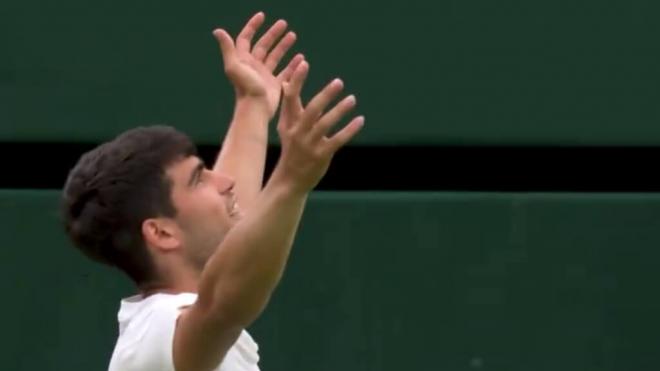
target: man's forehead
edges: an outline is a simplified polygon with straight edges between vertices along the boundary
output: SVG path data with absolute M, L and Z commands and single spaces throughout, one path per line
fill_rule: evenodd
M 176 181 L 185 181 L 192 171 L 201 163 L 201 159 L 196 156 L 187 156 L 189 157 L 181 158 L 176 160 L 168 167 L 166 172 L 170 177 Z

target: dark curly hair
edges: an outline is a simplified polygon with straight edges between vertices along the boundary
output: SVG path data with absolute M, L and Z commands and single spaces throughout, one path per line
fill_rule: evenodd
M 116 267 L 123 271 L 139 286 L 157 278 L 153 262 L 147 249 L 141 231 L 141 225 L 145 219 L 159 216 L 172 217 L 177 214 L 171 200 L 172 183 L 165 173 L 167 167 L 179 159 L 195 155 L 197 151 L 191 140 L 184 134 L 171 127 L 159 125 L 132 129 L 84 154 L 70 172 L 64 187 L 62 197 L 62 211 L 65 229 L 73 244 L 93 260 Z

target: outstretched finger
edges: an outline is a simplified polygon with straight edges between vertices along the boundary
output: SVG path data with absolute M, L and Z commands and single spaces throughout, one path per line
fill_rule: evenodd
M 356 106 L 356 98 L 351 94 L 336 105 L 320 118 L 318 122 L 314 126 L 312 130 L 312 137 L 315 139 L 319 139 L 325 135 L 331 128 L 349 112 Z
M 286 68 L 281 71 L 277 78 L 278 78 L 279 81 L 286 81 L 290 80 L 293 75 L 294 72 L 300 63 L 304 61 L 304 56 L 301 54 L 297 54 L 297 55 L 293 57 L 289 63 Z
M 246 24 L 237 37 L 236 42 L 236 48 L 240 51 L 249 53 L 251 48 L 250 47 L 252 40 L 258 29 L 263 23 L 265 19 L 265 15 L 263 12 L 259 12 L 252 17 Z
M 269 52 L 275 43 L 282 35 L 285 32 L 287 25 L 286 21 L 280 19 L 272 25 L 270 29 L 257 41 L 252 50 L 252 54 L 254 58 L 260 61 L 264 61 Z
M 316 122 L 325 109 L 336 96 L 340 93 L 343 88 L 343 81 L 339 79 L 335 79 L 327 85 L 315 96 L 311 100 L 308 104 L 303 115 L 302 121 L 310 125 L 315 122 Z
M 217 29 L 212 33 L 218 42 L 220 47 L 224 65 L 227 66 L 234 56 L 235 52 L 235 48 L 233 40 L 229 34 L 225 30 L 221 29 Z
M 327 149 L 332 153 L 338 152 L 337 151 L 346 144 L 360 131 L 364 125 L 364 116 L 359 116 L 354 119 L 347 125 L 333 136 L 327 140 Z
M 269 71 L 274 71 L 281 60 L 285 54 L 286 54 L 296 41 L 297 37 L 294 32 L 288 32 L 273 49 L 268 55 L 265 61 L 265 64 Z

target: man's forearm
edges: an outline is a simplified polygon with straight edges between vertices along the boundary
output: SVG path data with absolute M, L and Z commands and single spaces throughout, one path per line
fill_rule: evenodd
M 233 118 L 213 169 L 231 176 L 235 179 L 236 184 L 234 189 L 241 209 L 246 210 L 251 208 L 262 188 L 268 142 L 268 127 L 269 115 L 257 98 L 246 97 L 237 99 Z
M 219 320 L 231 323 L 239 323 L 245 327 L 256 319 L 264 308 L 281 277 L 288 258 L 308 195 L 295 191 L 278 181 L 277 171 L 273 176 L 258 198 L 258 202 L 248 214 L 233 227 L 206 266 L 202 275 L 199 290 L 200 299 L 206 301 L 212 312 L 219 316 Z

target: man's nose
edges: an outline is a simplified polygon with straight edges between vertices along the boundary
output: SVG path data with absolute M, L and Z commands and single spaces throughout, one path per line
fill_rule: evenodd
M 235 180 L 230 176 L 226 174 L 214 172 L 214 180 L 218 190 L 220 193 L 224 193 L 228 192 L 232 190 L 235 184 Z

